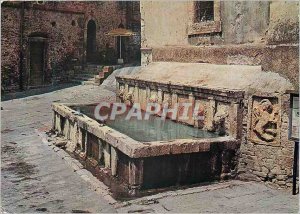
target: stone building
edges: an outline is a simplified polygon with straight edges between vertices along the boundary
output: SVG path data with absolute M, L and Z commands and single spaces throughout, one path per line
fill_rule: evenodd
M 262 65 L 262 70 L 278 72 L 285 77 L 289 78 L 296 86 L 298 83 L 298 40 L 299 24 L 298 20 L 299 6 L 298 2 L 269 2 L 265 1 L 257 2 L 238 1 L 222 2 L 213 1 L 203 3 L 207 9 L 203 14 L 197 8 L 202 2 L 183 1 L 173 2 L 170 4 L 167 2 L 156 2 L 146 1 L 141 3 L 142 29 L 142 44 L 143 64 L 148 60 L 153 61 L 201 62 L 219 64 L 231 64 Z M 202 17 L 203 21 L 199 20 L 197 13 Z M 211 16 L 205 17 L 206 12 Z
M 191 81 L 200 87 L 210 87 L 210 84 L 214 79 L 204 79 L 200 74 L 208 71 L 202 71 L 200 66 L 198 84 L 195 78 L 179 75 L 179 69 L 189 75 L 189 69 L 195 66 L 183 63 L 206 63 L 220 65 L 232 65 L 235 71 L 234 65 L 249 67 L 255 67 L 260 70 L 255 74 L 262 77 L 254 81 L 245 76 L 239 79 L 246 71 L 243 67 L 239 67 L 240 73 L 237 78 L 233 75 L 224 75 L 220 69 L 220 75 L 215 74 L 215 70 L 205 75 L 209 77 L 215 75 L 215 79 L 225 76 L 224 83 L 220 79 L 217 85 L 221 88 L 229 87 L 238 89 L 244 83 L 245 97 L 239 107 L 243 106 L 243 111 L 239 113 L 241 123 L 238 127 L 239 138 L 241 143 L 238 153 L 238 166 L 236 170 L 238 178 L 269 182 L 280 187 L 292 187 L 292 175 L 294 142 L 288 140 L 289 94 L 287 90 L 297 89 L 299 85 L 299 2 L 253 1 L 176 1 L 169 2 L 141 1 L 141 63 L 150 70 L 163 61 L 173 64 L 160 64 L 171 73 L 165 74 L 156 73 L 163 78 L 170 76 L 170 81 L 187 83 Z M 259 87 L 251 88 L 253 84 L 266 84 Z M 216 116 L 218 111 L 216 106 L 212 110 Z M 217 65 L 210 68 L 218 69 Z M 179 76 L 173 78 L 173 74 Z M 154 81 L 155 77 L 150 80 Z M 228 82 L 232 78 L 232 82 Z
M 1 68 L 2 72 L 2 88 L 8 90 L 25 89 L 29 87 L 52 84 L 56 80 L 64 79 L 68 74 L 66 71 L 70 70 L 75 65 L 80 65 L 84 67 L 87 64 L 114 64 L 117 58 L 118 51 L 116 38 L 104 34 L 121 25 L 136 32 L 136 36 L 133 38 L 124 39 L 125 47 L 125 62 L 130 62 L 139 61 L 139 52 L 140 46 L 139 41 L 140 23 L 139 2 L 119 2 L 109 1 L 87 2 L 45 2 L 41 1 L 23 2 L 14 2 L 10 1 L 2 3 L 1 12 L 1 22 L 2 30 L 1 45 L 2 53 L 1 57 L 2 61 Z

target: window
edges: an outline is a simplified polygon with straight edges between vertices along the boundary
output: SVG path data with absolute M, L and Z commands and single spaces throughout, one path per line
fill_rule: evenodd
M 195 22 L 213 21 L 214 19 L 214 1 L 196 1 L 195 4 Z
M 221 5 L 220 1 L 194 1 L 196 2 L 191 1 L 190 3 L 189 1 L 189 17 L 188 34 L 189 36 L 196 35 L 215 33 L 217 33 L 221 32 Z

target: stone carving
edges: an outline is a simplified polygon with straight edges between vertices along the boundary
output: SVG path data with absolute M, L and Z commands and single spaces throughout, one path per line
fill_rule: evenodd
M 212 123 L 208 130 L 211 131 L 217 132 L 220 135 L 225 135 L 226 131 L 225 121 L 228 116 L 228 112 L 226 107 L 224 106 L 219 106 L 215 114 L 214 114 Z
M 252 123 L 251 126 L 252 132 L 257 138 L 266 142 L 271 142 L 275 140 L 278 133 L 277 132 L 278 125 L 279 119 L 279 109 L 278 105 L 274 104 L 268 99 L 263 99 L 259 102 L 253 103 Z
M 134 90 L 132 89 L 128 89 L 130 90 L 126 93 L 124 93 L 123 98 L 124 103 L 127 105 L 132 106 L 134 102 Z

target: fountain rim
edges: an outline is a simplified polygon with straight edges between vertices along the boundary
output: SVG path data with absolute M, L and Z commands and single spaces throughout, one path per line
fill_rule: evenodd
M 77 124 L 78 128 L 81 128 L 119 150 L 123 153 L 131 158 L 142 158 L 169 155 L 174 155 L 179 154 L 190 153 L 209 152 L 214 147 L 218 147 L 224 150 L 231 149 L 236 149 L 240 146 L 240 141 L 230 136 L 212 138 L 190 139 L 178 139 L 166 141 L 157 141 L 145 142 L 137 141 L 126 135 L 116 130 L 98 122 L 84 114 L 80 115 L 77 115 L 75 110 L 70 107 L 92 105 L 96 103 L 51 103 L 52 110 L 57 114 Z

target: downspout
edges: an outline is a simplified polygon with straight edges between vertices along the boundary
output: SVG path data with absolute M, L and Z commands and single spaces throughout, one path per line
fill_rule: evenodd
M 23 43 L 24 25 L 24 18 L 25 6 L 25 2 L 21 2 L 20 19 L 20 44 L 19 61 L 19 74 L 20 72 L 19 79 L 19 86 L 20 90 L 23 90 L 24 88 L 24 50 Z

